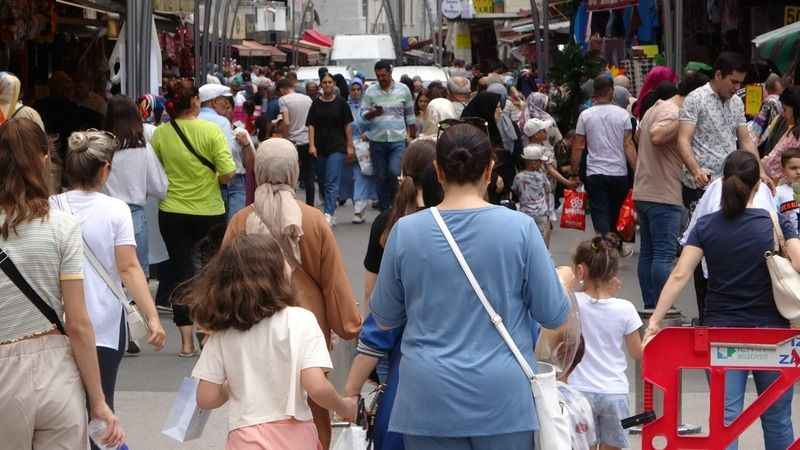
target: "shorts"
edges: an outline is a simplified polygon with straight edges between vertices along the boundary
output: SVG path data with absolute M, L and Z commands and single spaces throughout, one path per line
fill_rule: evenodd
M 585 396 L 592 408 L 595 424 L 597 443 L 620 448 L 624 448 L 629 447 L 628 436 L 627 430 L 623 429 L 620 421 L 630 416 L 628 394 L 605 394 L 585 392 L 580 392 Z
M 542 236 L 545 237 L 547 232 L 552 231 L 552 226 L 549 215 L 543 216 L 537 216 L 533 218 Z
M 256 449 L 289 450 L 299 449 L 308 450 L 322 450 L 322 446 L 319 440 L 316 427 L 313 421 L 300 421 L 293 419 L 288 419 L 274 422 L 263 423 L 235 429 L 229 432 L 225 450 L 249 450 Z

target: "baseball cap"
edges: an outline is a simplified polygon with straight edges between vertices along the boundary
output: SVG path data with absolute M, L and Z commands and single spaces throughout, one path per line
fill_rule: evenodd
M 232 93 L 230 88 L 226 86 L 219 84 L 206 84 L 199 88 L 199 99 L 201 103 L 209 101 L 221 96 L 228 97 L 232 97 Z
M 549 125 L 547 121 L 535 118 L 527 120 L 523 128 L 523 131 L 526 136 L 530 137 L 542 130 L 546 130 Z
M 549 159 L 545 152 L 545 147 L 541 145 L 536 144 L 532 144 L 527 146 L 523 149 L 523 153 L 522 157 L 526 160 L 539 161 L 548 161 Z

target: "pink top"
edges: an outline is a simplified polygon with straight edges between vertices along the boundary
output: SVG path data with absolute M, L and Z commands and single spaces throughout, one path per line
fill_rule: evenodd
M 768 155 L 762 159 L 762 164 L 767 174 L 770 178 L 777 179 L 782 177 L 782 169 L 781 158 L 784 151 L 790 148 L 800 147 L 800 139 L 796 138 L 794 132 L 787 132 L 779 141 Z

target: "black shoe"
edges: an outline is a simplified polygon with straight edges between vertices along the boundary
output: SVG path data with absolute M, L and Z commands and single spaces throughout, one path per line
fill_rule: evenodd
M 126 353 L 129 355 L 134 356 L 138 356 L 138 355 L 141 351 L 141 350 L 135 341 L 129 341 L 128 344 Z

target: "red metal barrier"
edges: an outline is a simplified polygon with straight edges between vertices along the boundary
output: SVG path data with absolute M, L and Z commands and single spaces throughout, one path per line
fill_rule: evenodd
M 665 328 L 645 347 L 642 372 L 644 380 L 644 411 L 653 411 L 653 387 L 663 390 L 663 415 L 644 426 L 642 432 L 642 450 L 667 449 L 672 450 L 685 449 L 722 450 L 736 439 L 774 402 L 800 379 L 800 330 L 781 329 L 703 328 Z M 710 411 L 708 436 L 678 435 L 680 402 L 681 369 L 705 369 L 709 371 Z M 724 375 L 726 369 L 768 370 L 779 372 L 781 376 L 729 425 L 724 424 Z M 662 443 L 666 439 L 666 447 L 654 447 L 654 440 L 657 436 Z M 800 450 L 799 438 L 788 450 Z

